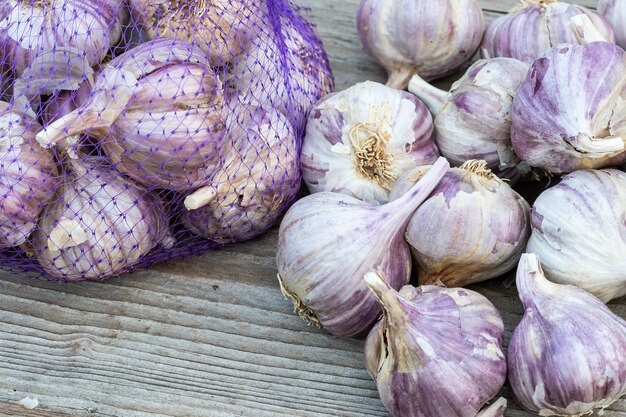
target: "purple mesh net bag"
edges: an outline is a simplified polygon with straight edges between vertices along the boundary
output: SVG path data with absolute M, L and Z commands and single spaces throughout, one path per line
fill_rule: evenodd
M 308 112 L 319 99 L 333 90 L 333 80 L 325 51 L 308 18 L 308 10 L 285 0 L 4 0 L 0 5 L 0 263 L 5 269 L 61 281 L 100 280 L 168 259 L 183 257 L 259 236 L 273 226 L 295 199 L 301 186 L 300 147 Z

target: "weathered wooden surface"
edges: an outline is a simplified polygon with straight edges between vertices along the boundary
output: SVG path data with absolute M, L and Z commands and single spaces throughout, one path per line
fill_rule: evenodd
M 251 416 L 388 416 L 377 396 L 375 386 L 363 368 L 362 341 L 341 339 L 307 326 L 293 314 L 291 305 L 281 295 L 276 282 L 274 259 L 276 235 L 275 230 L 265 237 L 201 256 L 172 263 L 97 284 L 61 284 L 24 279 L 5 273 L 0 274 L 0 416 L 38 417 Z M 339 90 L 366 79 L 384 81 L 384 73 L 367 55 L 358 42 L 354 20 L 358 0 L 309 0 L 331 59 Z M 487 296 L 502 312 L 507 331 L 506 342 L 520 318 L 522 310 L 514 288 L 505 288 L 502 281 L 493 281 L 472 287 Z M 488 20 L 511 8 L 516 0 L 482 0 Z M 621 400 L 605 413 L 604 417 L 626 417 L 626 400 Z M 40 404 L 35 410 L 28 410 L 16 403 L 28 395 L 37 397 Z M 609 304 L 617 314 L 626 318 L 626 300 L 622 299 Z M 530 417 L 510 400 L 507 417 Z M 595 0 L 580 0 L 580 4 L 595 6 Z

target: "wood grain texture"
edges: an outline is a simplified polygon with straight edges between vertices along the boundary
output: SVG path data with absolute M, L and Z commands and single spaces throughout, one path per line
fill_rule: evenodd
M 163 265 L 98 284 L 59 284 L 22 278 L 0 272 L 0 417 L 117 417 L 328 416 L 388 416 L 363 365 L 362 341 L 335 337 L 307 325 L 294 315 L 291 304 L 283 298 L 277 286 L 275 262 L 276 230 L 261 238 L 204 255 Z M 368 56 L 359 43 L 354 21 L 358 0 L 309 0 L 320 33 L 325 42 L 340 90 L 365 79 L 384 81 L 384 72 Z M 507 342 L 523 311 L 514 288 L 505 288 L 502 281 L 492 281 L 471 287 L 486 295 L 504 315 Z M 514 0 L 481 1 L 488 20 L 515 4 Z M 626 417 L 626 399 L 614 404 L 604 417 Z M 37 397 L 40 404 L 35 410 L 27 410 L 16 403 L 28 395 Z M 531 417 L 510 400 L 506 417 Z M 626 300 L 622 299 L 609 304 L 616 313 L 626 318 Z M 595 1 L 583 0 L 578 3 L 594 6 Z

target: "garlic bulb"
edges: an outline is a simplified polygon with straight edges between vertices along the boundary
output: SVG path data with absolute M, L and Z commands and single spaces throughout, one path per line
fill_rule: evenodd
M 471 290 L 433 286 L 414 287 L 409 285 L 402 287 L 399 292 L 390 287 L 378 273 L 367 273 L 364 280 L 375 295 L 383 309 L 383 317 L 370 332 L 365 343 L 365 357 L 367 369 L 375 382 L 382 401 L 393 417 L 476 417 L 484 403 L 494 397 L 504 384 L 506 376 L 506 361 L 502 348 L 504 329 L 502 319 L 496 308 L 483 296 Z M 482 415 L 502 415 L 502 399 L 489 412 L 485 411 Z
M 516 280 L 520 298 L 525 308 L 524 316 L 512 335 L 508 350 L 509 382 L 517 402 L 525 408 L 543 416 L 581 416 L 607 407 L 626 392 L 626 321 L 615 315 L 596 297 L 576 287 L 552 283 L 545 278 L 536 255 L 530 253 L 522 255 L 518 269 Z
M 309 117 L 302 149 L 302 167 L 304 181 L 311 192 L 330 191 L 344 193 L 373 204 L 388 202 L 388 194 L 395 180 L 405 172 L 417 166 L 433 163 L 439 155 L 432 136 L 432 118 L 425 105 L 411 94 L 393 89 L 374 82 L 367 81 L 353 86 L 346 90 L 329 95 L 316 104 Z
M 92 90 L 91 82 L 84 80 L 77 89 L 73 90 L 66 89 L 57 91 L 45 102 L 41 116 L 45 125 L 51 124 L 58 119 L 69 114 L 89 101 Z
M 626 225 L 624 221 L 626 214 L 626 173 L 612 169 L 603 170 L 582 170 L 566 175 L 559 184 L 543 192 L 534 203 L 531 218 L 532 232 L 526 251 L 535 253 L 540 257 L 547 277 L 553 282 L 578 286 L 592 293 L 605 302 L 626 294 Z
M 553 173 L 561 174 L 584 168 L 600 168 L 618 164 L 626 160 L 624 149 L 624 139 L 626 135 L 626 106 L 623 101 L 626 96 L 626 69 L 625 52 L 618 46 L 604 42 L 593 42 L 585 45 L 565 45 L 551 49 L 533 63 L 526 79 L 521 85 L 513 101 L 511 139 L 516 154 L 531 166 L 542 168 Z
M 448 287 L 458 287 L 497 277 L 514 268 L 524 250 L 530 234 L 530 205 L 505 182 L 489 171 L 484 161 L 468 161 L 459 168 L 451 168 L 431 195 L 414 213 L 406 229 L 405 236 L 411 247 L 411 251 L 419 266 L 418 275 L 420 284 L 433 284 L 442 283 Z M 399 180 L 391 194 L 392 200 L 400 196 L 425 174 L 431 168 L 421 167 L 407 174 Z
M 126 9 L 122 5 L 120 0 L 8 0 L 5 9 L 5 17 L 0 20 L 0 45 L 4 45 L 4 57 L 0 56 L 0 62 L 5 59 L 12 63 L 15 77 L 20 76 L 39 54 L 61 47 L 77 48 L 91 66 L 101 63 L 110 48 L 118 42 L 122 31 L 121 27 L 128 17 Z M 3 14 L 0 10 L 0 19 Z
M 278 236 L 277 263 L 281 288 L 286 297 L 292 300 L 299 315 L 307 321 L 320 325 L 333 334 L 343 336 L 358 336 L 369 330 L 380 313 L 380 307 L 361 278 L 368 272 L 375 270 L 382 272 L 390 287 L 398 289 L 409 282 L 411 267 L 410 252 L 402 234 L 411 214 L 426 198 L 445 174 L 449 166 L 445 158 L 440 158 L 429 172 L 407 193 L 395 201 L 385 205 L 375 206 L 352 197 L 337 193 L 323 192 L 310 195 L 296 202 L 287 212 L 281 223 Z
M 389 75 L 387 86 L 400 89 L 406 88 L 412 75 L 417 72 L 423 79 L 428 81 L 448 75 L 454 72 L 473 56 L 479 45 L 484 31 L 483 13 L 477 0 L 431 0 L 427 1 L 405 0 L 361 0 L 357 18 L 357 27 L 362 44 L 387 71 Z
M 434 116 L 435 138 L 441 154 L 447 158 L 453 166 L 459 166 L 469 160 L 485 160 L 490 170 L 500 177 L 508 179 L 514 183 L 530 171 L 530 167 L 519 159 L 513 150 L 510 138 L 512 100 L 518 88 L 527 75 L 529 64 L 510 58 L 496 58 L 476 61 L 467 71 L 463 77 L 454 83 L 448 94 L 427 83 L 416 74 L 409 83 L 409 91 L 422 100 L 429 108 Z
M 606 41 L 614 43 L 615 39 L 612 27 L 605 19 L 594 11 L 582 6 L 554 0 L 523 0 L 521 4 L 509 14 L 497 18 L 487 26 L 481 46 L 481 54 L 483 58 L 507 57 L 514 58 L 529 63 L 542 56 L 548 49 L 564 43 L 573 44 L 581 44 L 571 27 L 571 19 L 576 16 L 586 15 Z
M 598 12 L 607 19 L 607 21 L 611 24 L 614 31 L 616 43 L 622 48 L 626 48 L 626 26 L 623 24 L 626 19 L 626 3 L 622 0 L 599 0 L 598 5 Z
M 259 32 L 252 41 L 249 50 L 240 56 L 232 66 L 232 83 L 244 100 L 264 106 L 270 105 L 285 114 L 299 131 L 303 129 L 310 110 L 318 100 L 333 91 L 334 85 L 333 76 L 322 43 L 311 26 L 301 17 L 292 11 L 287 9 L 280 3 L 268 5 L 269 13 L 280 16 L 280 30 L 275 31 L 267 29 Z
M 299 191 L 300 179 L 296 137 L 288 120 L 275 109 L 247 106 L 234 110 L 227 119 L 227 141 L 230 145 L 218 169 L 210 178 L 208 184 L 186 197 L 184 204 L 186 208 L 182 215 L 183 224 L 194 233 L 219 243 L 232 243 L 253 238 L 261 234 L 271 227 L 294 199 Z
M 35 140 L 35 135 L 42 128 L 35 119 L 18 111 L 12 106 L 7 103 L 0 101 L 0 197 L 0 249 L 21 245 L 29 240 L 30 235 L 36 227 L 39 215 L 45 204 L 53 198 L 57 187 L 59 183 L 57 167 L 51 152 L 40 147 Z
M 220 79 L 205 63 L 205 52 L 183 41 L 162 39 L 142 44 L 112 60 L 97 77 L 90 100 L 71 113 L 55 121 L 37 135 L 37 140 L 44 146 L 50 147 L 63 138 L 87 132 L 100 138 L 104 150 L 117 169 L 143 185 L 181 191 L 186 191 L 200 186 L 206 179 L 205 166 L 215 157 L 224 134 L 223 107 L 223 91 Z
M 146 30 L 148 39 L 166 38 L 183 40 L 203 49 L 208 55 L 213 66 L 219 67 L 227 64 L 249 46 L 250 41 L 261 28 L 263 23 L 262 1 L 236 0 L 129 0 L 134 17 Z
M 57 198 L 48 205 L 43 212 L 33 238 L 37 258 L 43 269 L 50 277 L 64 281 L 101 280 L 127 271 L 166 237 L 168 232 L 167 218 L 164 214 L 164 206 L 155 196 L 124 178 L 104 163 L 101 159 L 84 157 L 68 162 L 65 171 L 65 178 L 57 193 Z

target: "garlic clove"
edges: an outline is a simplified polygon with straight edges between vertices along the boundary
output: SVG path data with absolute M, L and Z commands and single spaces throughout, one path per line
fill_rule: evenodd
M 444 175 L 450 165 L 441 157 L 429 172 L 406 194 L 392 203 L 375 206 L 349 196 L 337 193 L 323 192 L 310 195 L 298 201 L 287 211 L 280 225 L 276 260 L 282 289 L 287 298 L 291 299 L 299 315 L 321 325 L 332 334 L 344 336 L 357 336 L 365 333 L 372 325 L 380 313 L 380 307 L 368 290 L 361 278 L 369 271 L 381 270 L 391 287 L 399 288 L 408 282 L 411 268 L 410 253 L 402 234 L 411 214 L 424 200 Z
M 366 366 L 376 382 L 381 400 L 394 417 L 454 417 L 501 416 L 506 403 L 501 399 L 479 414 L 480 408 L 500 390 L 506 378 L 506 362 L 502 348 L 504 328 L 501 317 L 496 309 L 486 298 L 470 290 L 425 286 L 419 287 L 405 286 L 398 292 L 388 286 L 379 273 L 371 272 L 363 278 L 380 303 L 383 309 L 383 317 L 370 332 L 365 343 Z
M 388 201 L 388 194 L 395 180 L 405 172 L 417 166 L 434 163 L 439 154 L 432 137 L 432 119 L 425 105 L 409 93 L 398 91 L 370 81 L 355 85 L 344 91 L 329 95 L 317 103 L 310 114 L 302 149 L 302 165 L 304 181 L 311 192 L 330 191 L 343 193 L 373 204 L 382 204 Z
M 517 273 L 517 285 L 520 298 L 525 308 L 524 316 L 512 336 L 508 350 L 509 382 L 517 402 L 525 408 L 543 416 L 558 415 L 578 416 L 590 413 L 595 409 L 604 409 L 626 392 L 626 370 L 624 366 L 626 355 L 626 322 L 614 314 L 598 299 L 584 290 L 572 286 L 556 284 L 546 280 L 536 255 L 528 253 L 522 256 Z
M 477 0 L 433 0 L 427 3 L 410 0 L 362 0 L 357 14 L 357 26 L 362 44 L 370 53 L 389 73 L 388 87 L 400 89 L 406 89 L 412 74 L 417 73 L 426 80 L 436 79 L 452 73 L 471 57 L 478 48 L 484 30 L 483 13 Z
M 451 168 L 429 197 L 413 214 L 406 228 L 405 235 L 413 256 L 419 266 L 418 276 L 420 284 L 443 284 L 449 287 L 458 287 L 497 277 L 514 268 L 523 252 L 530 235 L 530 205 L 505 182 L 491 173 L 484 161 L 468 161 L 459 168 Z M 420 178 L 430 168 L 422 166 L 399 179 L 390 195 L 392 199 L 400 196 Z
M 626 225 L 623 220 L 626 215 L 626 173 L 613 169 L 576 171 L 565 176 L 559 184 L 544 191 L 535 201 L 531 215 L 532 232 L 526 250 L 537 254 L 541 259 L 547 277 L 553 282 L 578 286 L 592 293 L 605 302 L 626 294 L 626 260 L 623 255 L 626 251 Z

